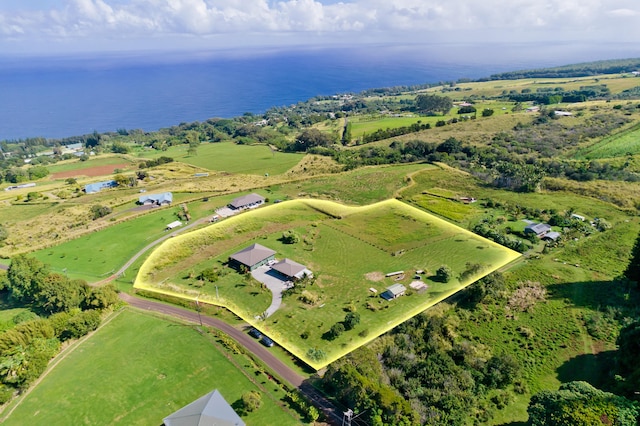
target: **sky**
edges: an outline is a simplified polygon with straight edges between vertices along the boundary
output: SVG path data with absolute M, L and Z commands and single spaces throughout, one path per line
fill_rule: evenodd
M 304 46 L 327 46 L 381 43 L 444 43 L 467 42 L 482 44 L 487 42 L 588 43 L 612 43 L 635 44 L 640 42 L 640 2 L 636 0 L 507 0 L 285 0 L 0 0 L 0 55 L 50 56 L 86 52 L 108 52 L 258 48 Z

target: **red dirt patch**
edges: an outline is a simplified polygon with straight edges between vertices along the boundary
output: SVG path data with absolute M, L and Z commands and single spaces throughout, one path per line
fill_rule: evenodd
M 63 172 L 59 172 L 51 174 L 52 179 L 62 179 L 72 177 L 84 176 L 89 177 L 94 177 L 108 175 L 113 174 L 115 169 L 126 169 L 132 165 L 129 163 L 124 163 L 120 164 L 116 164 L 100 166 L 97 166 L 89 168 L 72 170 Z

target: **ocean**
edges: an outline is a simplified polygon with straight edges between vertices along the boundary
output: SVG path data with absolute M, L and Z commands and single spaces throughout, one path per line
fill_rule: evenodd
M 481 51 L 476 45 L 426 45 L 343 47 L 306 49 L 127 54 L 109 54 L 46 58 L 0 57 L 0 140 L 14 140 L 30 137 L 60 138 L 98 132 L 114 131 L 121 128 L 151 131 L 185 122 L 202 121 L 214 117 L 233 117 L 248 112 L 259 114 L 274 106 L 286 106 L 320 95 L 354 92 L 372 88 L 452 81 L 462 78 L 478 78 L 499 72 L 566 64 L 572 61 L 626 57 L 603 48 L 601 55 L 591 47 L 571 48 L 573 56 L 562 53 L 563 49 L 546 46 L 507 45 Z

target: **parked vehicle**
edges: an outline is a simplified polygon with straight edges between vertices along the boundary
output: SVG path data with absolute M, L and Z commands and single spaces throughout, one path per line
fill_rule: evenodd
M 251 328 L 249 332 L 247 333 L 251 336 L 257 339 L 259 339 L 263 336 L 261 332 L 255 328 Z
M 269 337 L 265 336 L 264 335 L 260 341 L 264 346 L 268 347 L 272 347 L 274 344 L 274 343 Z

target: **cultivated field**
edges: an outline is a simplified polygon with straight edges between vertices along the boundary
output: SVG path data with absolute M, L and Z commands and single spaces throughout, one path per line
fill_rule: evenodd
M 365 207 L 350 207 L 327 201 L 313 200 L 295 200 L 245 213 L 198 231 L 171 239 L 152 253 L 140 270 L 134 286 L 138 288 L 226 306 L 242 318 L 265 332 L 292 353 L 317 369 L 322 367 L 465 287 L 472 282 L 517 258 L 519 254 L 393 199 Z M 254 242 L 277 250 L 277 259 L 287 257 L 307 266 L 315 275 L 315 282 L 303 284 L 306 294 L 285 295 L 282 307 L 266 320 L 259 319 L 271 303 L 271 293 L 259 283 L 236 272 L 224 264 L 229 255 Z M 344 318 L 346 312 L 357 312 L 362 320 L 356 328 L 332 340 L 326 338 L 330 327 Z M 379 296 L 389 285 L 402 282 L 408 289 L 408 295 L 389 302 Z M 437 282 L 432 274 L 443 264 L 453 269 L 453 279 L 447 283 Z M 427 285 L 427 290 L 415 291 L 409 287 L 417 270 L 428 271 L 419 280 Z M 279 239 L 284 231 L 294 231 L 302 240 L 296 244 L 284 244 Z M 197 278 L 207 267 L 218 271 L 218 279 L 211 282 Z M 401 279 L 385 278 L 386 273 L 401 270 L 405 272 Z M 325 355 L 319 358 L 309 357 L 310 351 L 321 349 Z M 478 270 L 469 271 L 470 263 L 479 264 Z
M 101 425 L 116 424 L 157 426 L 171 413 L 217 388 L 229 404 L 237 404 L 243 393 L 252 390 L 262 393 L 262 407 L 243 418 L 248 425 L 295 425 L 301 423 L 282 409 L 277 403 L 285 394 L 272 384 L 263 386 L 268 380 L 265 374 L 241 371 L 215 347 L 210 337 L 204 336 L 191 327 L 125 309 L 97 332 L 67 354 L 52 370 L 33 391 L 24 397 L 3 424 L 8 425 L 77 425 L 82 424 Z

